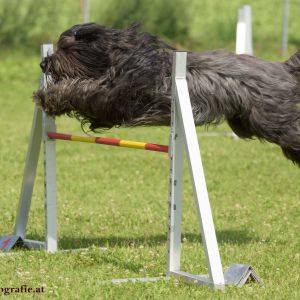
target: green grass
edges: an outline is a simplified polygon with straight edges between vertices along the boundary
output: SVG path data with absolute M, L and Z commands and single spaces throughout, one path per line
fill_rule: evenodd
M 88 247 L 87 251 L 76 253 L 64 253 L 48 254 L 42 251 L 18 251 L 16 256 L 0 256 L 0 287 L 17 287 L 24 284 L 30 287 L 46 286 L 42 298 L 77 299 L 300 299 L 300 242 L 299 169 L 285 159 L 276 145 L 252 141 L 234 140 L 228 137 L 208 137 L 201 134 L 205 130 L 200 127 L 199 132 L 203 160 L 223 266 L 236 262 L 251 264 L 263 278 L 264 286 L 250 284 L 240 288 L 227 287 L 225 291 L 213 291 L 205 287 L 188 284 L 175 280 L 141 284 L 101 285 L 99 281 L 114 278 L 156 276 L 164 274 L 166 267 L 166 234 L 169 162 L 165 154 L 78 143 L 57 142 L 57 169 L 59 244 L 61 249 Z M 1 65 L 0 74 L 0 114 L 1 138 L 0 163 L 2 171 L 0 176 L 0 235 L 12 233 L 14 225 L 34 104 L 31 99 L 32 91 L 38 86 L 38 56 L 4 52 L 0 56 Z M 185 161 L 184 180 L 183 248 L 182 269 L 200 274 L 207 273 L 198 227 L 186 162 Z M 44 233 L 43 183 L 41 158 L 32 204 L 28 229 L 28 238 L 43 240 Z M 169 129 L 156 128 L 117 129 L 105 132 L 102 136 L 117 137 L 160 143 L 168 143 Z M 80 126 L 76 121 L 60 117 L 57 121 L 59 131 L 81 134 Z M 226 125 L 209 130 L 228 131 Z M 12 296 L 23 300 L 25 294 Z

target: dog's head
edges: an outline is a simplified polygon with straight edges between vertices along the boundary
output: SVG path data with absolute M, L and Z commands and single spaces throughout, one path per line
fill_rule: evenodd
M 110 65 L 109 50 L 112 44 L 113 30 L 106 29 L 105 27 L 90 22 L 89 24 L 75 25 L 61 34 L 57 44 L 57 48 L 54 54 L 44 58 L 40 64 L 41 69 L 45 73 L 51 75 L 53 81 L 56 82 L 64 78 L 97 78 L 104 74 Z
M 145 32 L 140 32 L 138 24 L 134 24 L 124 29 L 111 29 L 92 23 L 80 25 L 76 25 L 62 33 L 58 41 L 56 51 L 44 59 L 40 65 L 42 69 L 51 79 L 46 89 L 42 88 L 34 96 L 35 100 L 40 103 L 45 111 L 52 115 L 68 114 L 77 117 L 82 124 L 89 123 L 92 130 L 99 128 L 110 128 L 114 126 L 129 126 L 159 124 L 169 124 L 169 107 L 171 102 L 169 98 L 170 88 L 171 62 L 172 57 L 170 53 L 172 48 L 160 40 L 155 36 Z M 164 108 L 163 117 L 157 113 Z
M 140 26 L 137 22 L 124 29 L 110 29 L 94 23 L 75 25 L 61 34 L 57 44 L 57 49 L 54 54 L 43 59 L 40 65 L 44 73 L 51 75 L 53 81 L 56 82 L 66 78 L 79 78 L 83 79 L 96 78 L 103 76 L 112 67 L 111 73 L 120 73 L 125 72 L 132 67 L 132 64 L 143 64 L 141 57 L 148 57 L 149 63 L 154 64 L 150 60 L 153 53 L 161 53 L 161 49 L 174 49 L 161 41 L 155 36 L 140 31 Z M 128 58 L 136 56 L 137 57 L 128 64 Z M 160 62 L 156 56 L 157 66 Z M 134 54 L 139 53 L 138 57 Z

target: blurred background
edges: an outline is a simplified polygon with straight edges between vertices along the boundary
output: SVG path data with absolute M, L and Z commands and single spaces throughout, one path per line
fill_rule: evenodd
M 89 20 L 111 27 L 118 28 L 125 27 L 135 21 L 140 21 L 144 30 L 158 35 L 171 44 L 179 48 L 198 51 L 219 48 L 225 48 L 234 52 L 235 44 L 235 36 L 238 8 L 245 4 L 251 5 L 252 11 L 254 55 L 268 58 L 280 58 L 282 25 L 283 0 L 231 0 L 106 0 L 89 0 Z M 44 42 L 55 42 L 62 31 L 75 24 L 83 22 L 83 1 L 77 0 L 0 0 L 0 46 L 2 50 L 9 49 L 19 50 L 28 49 L 38 52 L 40 44 Z M 288 39 L 288 48 L 287 55 L 296 50 L 300 45 L 300 0 L 289 0 Z

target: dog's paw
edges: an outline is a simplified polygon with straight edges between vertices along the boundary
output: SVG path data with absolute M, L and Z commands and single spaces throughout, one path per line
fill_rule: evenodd
M 40 89 L 33 93 L 33 101 L 39 106 L 48 114 L 52 116 L 54 116 L 54 112 L 52 111 L 52 107 L 53 106 L 49 105 L 49 98 L 46 92 L 45 91 Z
M 34 92 L 32 97 L 34 102 L 38 105 L 43 107 L 45 102 L 45 95 L 44 91 L 40 90 L 36 90 L 38 91 Z

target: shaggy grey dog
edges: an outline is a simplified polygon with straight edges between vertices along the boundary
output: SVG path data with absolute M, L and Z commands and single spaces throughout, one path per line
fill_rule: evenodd
M 91 23 L 82 25 L 76 25 L 61 34 L 55 53 L 42 61 L 41 66 L 44 72 L 52 77 L 46 90 L 41 89 L 34 93 L 34 98 L 48 114 L 55 116 L 65 114 L 76 117 L 83 124 L 89 124 L 91 130 L 121 126 L 156 125 L 170 125 L 171 87 L 172 53 L 174 49 L 149 33 L 141 32 L 136 24 L 124 29 L 110 29 Z M 242 138 L 256 137 L 280 145 L 286 157 L 300 165 L 300 57 L 299 51 L 286 62 L 269 62 L 247 55 L 237 55 L 223 51 L 211 51 L 203 53 L 188 53 L 187 66 L 187 77 L 195 123 L 196 125 L 215 124 L 225 119 L 236 134 Z

